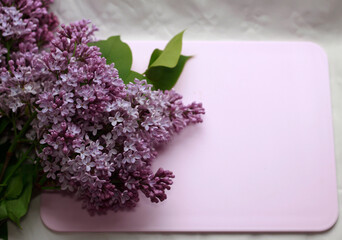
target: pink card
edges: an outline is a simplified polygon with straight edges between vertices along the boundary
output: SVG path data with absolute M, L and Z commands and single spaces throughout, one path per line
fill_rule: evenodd
M 81 203 L 68 196 L 56 193 L 44 193 L 41 198 L 41 216 L 46 226 L 55 231 L 167 232 L 228 232 L 232 231 L 245 232 L 254 231 L 323 231 L 330 228 L 336 222 L 338 215 L 337 192 L 328 66 L 326 54 L 320 47 L 312 43 L 250 42 L 184 42 L 183 53 L 196 56 L 188 62 L 180 79 L 175 88 L 184 96 L 184 101 L 188 103 L 193 100 L 203 102 L 206 112 L 204 123 L 187 128 L 170 143 L 153 163 L 155 168 L 162 167 L 173 171 L 176 176 L 167 200 L 159 204 L 151 203 L 142 196 L 137 208 L 130 212 L 109 213 L 102 216 L 90 216 L 87 211 L 81 209 Z M 164 48 L 165 42 L 131 42 L 134 59 L 133 69 L 143 72 L 147 66 L 150 55 L 155 47 Z

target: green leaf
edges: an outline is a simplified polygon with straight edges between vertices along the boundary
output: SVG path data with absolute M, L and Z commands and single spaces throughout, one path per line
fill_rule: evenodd
M 8 141 L 0 145 L 0 160 L 1 164 L 0 167 L 0 171 L 2 170 L 3 164 L 5 161 L 7 152 L 10 146 L 10 142 Z
M 31 200 L 32 188 L 33 183 L 32 182 L 32 172 L 33 166 L 24 166 L 26 165 L 22 166 L 22 171 L 23 177 L 24 189 L 21 194 L 17 199 L 9 200 L 6 201 L 6 207 L 8 215 L 9 218 L 20 227 L 20 220 L 27 212 L 30 201 Z
M 182 31 L 182 32 L 173 37 L 168 43 L 164 50 L 149 66 L 150 68 L 155 67 L 161 66 L 163 67 L 174 68 L 177 64 L 181 53 L 182 47 L 182 39 L 184 31 Z
M 13 171 L 13 165 L 10 165 L 10 167 L 9 165 L 5 171 L 4 178 L 1 183 L 0 188 L 0 196 L 2 197 L 4 196 L 3 191 L 6 190 L 6 189 L 8 185 L 8 182 L 9 178 L 6 182 L 5 180 L 8 176 L 9 173 Z M 0 164 L 0 168 L 2 171 L 3 165 L 3 164 Z
M 6 128 L 10 122 L 8 118 L 3 117 L 1 118 L 0 119 L 0 134 L 2 134 L 2 133 Z
M 34 146 L 35 145 L 31 145 L 27 151 L 21 156 L 16 164 L 8 167 L 5 175 L 3 183 L 6 184 L 10 180 L 13 175 L 21 166 L 26 159 L 27 161 L 27 158 L 29 154 L 32 150 Z M 32 175 L 34 167 L 32 164 L 27 164 L 29 165 L 23 165 L 21 169 L 22 171 L 26 171 L 28 175 L 29 173 L 32 179 Z M 24 176 L 26 176 L 25 174 Z
M 152 52 L 148 66 L 149 69 L 151 65 L 160 55 L 161 55 L 162 51 L 163 50 L 157 49 L 156 49 Z
M 2 221 L 4 222 L 0 222 L 0 239 L 4 240 L 8 240 L 8 234 L 7 221 Z
M 11 178 L 11 179 L 9 183 L 5 194 L 5 198 L 8 199 L 14 199 L 20 196 L 21 193 L 23 189 L 23 179 L 21 175 L 19 174 L 18 174 Z
M 187 56 L 181 55 L 182 43 L 182 38 L 184 31 L 175 36 L 167 45 L 164 50 L 155 49 L 151 55 L 149 63 L 148 68 L 145 73 L 147 78 L 153 85 L 155 89 L 170 90 L 176 83 L 186 63 L 191 57 Z
M 125 84 L 129 84 L 127 83 L 132 82 L 134 83 L 134 81 L 136 78 L 140 80 L 141 80 L 146 78 L 141 74 L 134 71 L 131 71 L 127 77 L 124 81 Z
M 106 58 L 107 65 L 108 64 L 114 63 L 115 67 L 118 71 L 120 76 L 124 81 L 125 83 L 127 77 L 130 73 L 130 71 L 132 63 L 132 53 L 130 47 L 125 43 L 121 41 L 120 36 L 112 36 L 105 40 L 98 41 L 96 42 L 88 43 L 89 46 L 96 46 L 100 48 L 100 52 L 102 53 L 102 57 Z
M 192 56 L 187 56 L 181 55 L 175 67 L 171 68 L 165 67 L 154 67 L 150 68 L 146 71 L 146 75 L 148 79 L 149 79 L 156 89 L 166 90 L 170 90 L 176 83 L 186 63 L 191 57 Z M 162 54 L 163 50 L 155 49 L 151 56 L 150 62 L 150 66 L 152 61 Z
M 6 206 L 8 214 L 8 217 L 15 223 L 19 226 L 20 226 L 20 218 L 24 216 L 27 212 L 29 203 L 30 201 L 32 190 L 32 184 L 27 184 L 29 185 L 26 185 L 24 190 L 21 196 L 17 199 L 11 200 L 7 200 L 6 202 Z
M 147 83 L 152 85 L 152 89 L 154 89 L 153 83 L 145 76 L 141 74 L 134 71 L 131 71 L 131 72 L 128 76 L 124 82 L 126 84 L 130 83 L 130 82 L 134 83 L 134 80 L 137 79 L 142 80 L 146 80 Z
M 4 219 L 8 218 L 8 215 L 6 207 L 5 200 L 2 200 L 0 203 L 0 221 L 4 220 Z

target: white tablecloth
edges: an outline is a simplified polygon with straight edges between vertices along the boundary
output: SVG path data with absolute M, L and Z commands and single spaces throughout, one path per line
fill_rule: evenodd
M 62 23 L 67 23 L 85 18 L 91 20 L 99 27 L 98 38 L 106 38 L 111 35 L 121 35 L 123 40 L 168 40 L 174 35 L 182 30 L 187 29 L 184 40 L 239 40 L 247 41 L 251 40 L 266 41 L 312 41 L 318 43 L 326 50 L 329 60 L 334 124 L 338 188 L 341 210 L 342 188 L 342 63 L 342 1 L 338 0 L 284 0 L 241 0 L 237 1 L 231 0 L 168 0 L 95 0 L 55 0 L 52 10 L 57 14 Z M 38 239 L 51 240 L 57 239 L 90 240 L 95 238 L 100 239 L 118 239 L 122 240 L 135 239 L 147 240 L 162 239 L 179 239 L 186 240 L 211 239 L 215 240 L 226 239 L 261 239 L 284 240 L 321 239 L 338 240 L 342 239 L 342 221 L 338 221 L 332 229 L 324 233 L 310 234 L 246 234 L 139 234 L 91 233 L 55 233 L 46 228 L 41 221 L 39 213 L 39 197 L 32 201 L 28 215 L 22 221 L 22 230 L 16 228 L 13 224 L 9 224 L 9 239 L 34 240 Z

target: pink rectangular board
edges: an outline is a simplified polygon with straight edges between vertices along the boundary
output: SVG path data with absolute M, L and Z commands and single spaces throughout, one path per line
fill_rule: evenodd
M 175 88 L 184 96 L 184 101 L 189 102 L 194 100 L 203 102 L 206 112 L 204 123 L 187 128 L 167 146 L 154 163 L 155 168 L 161 167 L 174 171 L 176 176 L 172 188 L 168 193 L 168 199 L 160 204 L 154 204 L 142 197 L 137 208 L 132 212 L 109 213 L 103 216 L 89 216 L 88 212 L 81 209 L 81 203 L 76 201 L 72 197 L 54 193 L 43 194 L 41 198 L 41 216 L 46 226 L 55 231 L 102 231 L 125 232 L 225 232 L 236 231 L 240 232 L 259 231 L 322 231 L 328 229 L 336 222 L 338 214 L 337 191 L 328 67 L 327 57 L 322 48 L 313 43 L 301 42 L 184 42 L 183 54 L 196 56 L 188 62 L 180 79 Z M 131 42 L 134 59 L 133 69 L 143 72 L 147 65 L 150 55 L 155 47 L 164 48 L 165 42 Z

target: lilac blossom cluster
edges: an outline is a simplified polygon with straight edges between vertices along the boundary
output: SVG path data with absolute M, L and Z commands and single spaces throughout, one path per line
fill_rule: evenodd
M 24 123 L 37 112 L 37 118 L 31 123 L 32 127 L 26 137 L 32 140 L 37 136 L 43 149 L 38 153 L 46 176 L 56 182 L 62 189 L 77 193 L 88 210 L 97 212 L 133 208 L 139 200 L 139 191 L 153 202 L 166 200 L 166 190 L 170 189 L 174 175 L 171 171 L 159 169 L 154 173 L 151 168 L 152 161 L 156 158 L 158 147 L 170 141 L 173 135 L 179 132 L 189 124 L 201 122 L 201 115 L 205 113 L 201 104 L 195 103 L 183 105 L 181 96 L 174 91 L 154 91 L 145 80 L 125 85 L 113 65 L 107 65 L 98 48 L 86 44 L 93 40 L 94 26 L 89 27 L 89 21 L 82 21 L 66 26 L 62 26 L 60 31 L 54 36 L 58 21 L 54 14 L 47 12 L 52 0 L 1 0 L 0 8 L 0 117 L 5 116 L 15 120 L 16 128 L 21 129 Z
M 90 27 L 88 21 L 81 21 L 67 26 L 63 26 L 51 43 L 50 52 L 44 54 L 41 71 L 48 75 L 48 81 L 44 81 L 44 88 L 37 102 L 40 109 L 38 113 L 39 130 L 42 135 L 40 142 L 44 147 L 39 155 L 48 178 L 58 181 L 62 190 L 68 190 L 77 194 L 83 201 L 84 207 L 91 211 L 102 212 L 113 210 L 128 209 L 134 207 L 139 200 L 139 191 L 153 202 L 158 202 L 166 199 L 166 190 L 170 189 L 174 175 L 171 171 L 160 169 L 153 173 L 150 165 L 157 155 L 158 146 L 167 143 L 175 133 L 179 132 L 189 124 L 202 122 L 201 116 L 205 112 L 200 102 L 187 105 L 182 104 L 182 97 L 173 90 L 169 91 L 151 90 L 151 85 L 147 84 L 145 80 L 125 85 L 119 77 L 118 73 L 113 64 L 107 65 L 97 47 L 87 45 L 92 39 L 96 27 Z
M 54 36 L 54 32 L 58 25 L 58 21 L 55 15 L 47 11 L 53 0 L 1 0 L 0 3 L 0 100 L 0 117 L 4 115 L 9 116 L 14 113 L 19 118 L 18 123 L 19 128 L 25 116 L 25 108 L 32 107 L 37 98 L 37 94 L 41 91 L 41 86 L 42 76 L 40 70 L 36 65 L 40 56 L 40 51 L 51 41 Z

